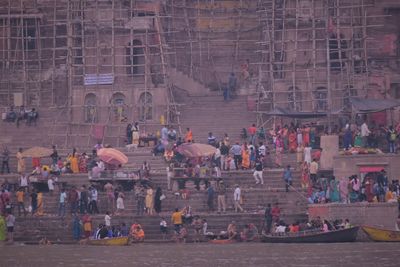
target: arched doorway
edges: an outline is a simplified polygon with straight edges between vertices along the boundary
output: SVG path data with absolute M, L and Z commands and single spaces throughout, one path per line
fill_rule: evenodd
M 84 121 L 87 123 L 95 123 L 98 121 L 97 114 L 97 98 L 95 94 L 91 93 L 90 93 L 85 96 L 84 107 Z
M 118 122 L 126 122 L 127 120 L 127 116 L 126 114 L 127 110 L 125 102 L 125 95 L 121 93 L 114 93 L 112 97 L 112 105 L 113 113 L 112 111 L 113 117 L 113 121 Z
M 302 102 L 300 89 L 296 86 L 297 87 L 290 86 L 288 89 L 288 109 L 290 110 L 297 111 L 301 111 L 302 109 Z
M 315 102 L 314 103 L 314 107 L 315 111 L 327 111 L 328 106 L 327 103 L 327 98 L 328 92 L 326 87 L 317 87 L 315 91 L 314 89 L 314 98 Z
M 145 74 L 145 54 L 142 42 L 139 40 L 133 40 L 133 41 L 129 43 L 127 48 L 126 49 L 126 57 L 127 73 L 128 75 L 137 76 L 141 76 Z
M 144 93 L 142 93 L 139 98 L 139 109 L 140 107 L 139 113 L 140 117 L 139 117 L 141 121 L 152 120 L 153 111 L 152 106 L 152 96 L 150 93 L 146 92 Z

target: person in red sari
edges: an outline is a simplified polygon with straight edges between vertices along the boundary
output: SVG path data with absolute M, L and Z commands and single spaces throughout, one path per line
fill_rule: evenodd
M 39 167 L 40 169 L 41 165 L 41 159 L 39 158 L 32 158 L 32 165 L 34 170 L 36 167 Z
M 286 124 L 281 130 L 281 134 L 283 143 L 283 150 L 285 151 L 289 150 L 289 146 L 288 145 L 289 141 L 288 140 L 288 136 L 289 132 L 288 127 Z
M 369 202 L 373 202 L 374 195 L 373 191 L 373 187 L 372 180 L 368 177 L 366 177 L 365 190 L 366 200 Z
M 79 168 L 79 172 L 82 173 L 86 173 L 87 171 L 87 158 L 86 153 L 84 153 L 80 156 L 79 157 L 79 162 L 78 164 Z
M 310 143 L 310 130 L 311 130 L 309 126 L 307 125 L 305 126 L 303 126 L 302 133 L 303 141 L 303 145 L 306 147 L 308 147 Z
M 276 138 L 275 145 L 276 146 L 275 153 L 276 151 L 275 160 L 275 164 L 278 166 L 276 167 L 281 167 L 282 165 L 282 159 L 283 143 L 282 137 L 278 134 Z
M 295 153 L 297 149 L 297 136 L 296 132 L 292 129 L 290 132 L 288 137 L 289 141 L 289 152 L 291 153 Z
M 278 203 L 276 203 L 274 207 L 271 209 L 272 221 L 275 223 L 279 222 L 280 216 L 280 211 L 281 213 L 279 206 L 278 208 Z

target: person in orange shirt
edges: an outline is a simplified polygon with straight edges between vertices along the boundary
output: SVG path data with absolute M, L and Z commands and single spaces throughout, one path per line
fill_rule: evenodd
M 139 242 L 143 242 L 145 237 L 145 234 L 143 229 L 140 224 L 134 223 L 133 223 L 130 229 L 130 234 L 132 237 L 134 241 Z
M 133 234 L 134 240 L 138 242 L 143 242 L 145 237 L 145 235 L 144 231 L 140 225 L 139 224 L 136 228 L 135 232 Z
M 24 205 L 24 192 L 23 188 L 19 188 L 19 189 L 16 193 L 17 200 L 18 204 L 17 203 L 18 207 L 18 216 L 21 216 L 21 208 L 24 213 L 24 215 L 25 217 L 27 213 L 25 208 Z
M 180 230 L 181 227 L 183 222 L 182 221 L 182 212 L 178 209 L 176 208 L 174 213 L 173 213 L 171 217 L 171 221 L 174 226 L 175 230 L 175 232 L 179 234 Z
M 255 124 L 252 124 L 252 126 L 248 128 L 248 132 L 250 136 L 250 138 L 249 142 L 253 145 L 255 145 L 256 137 L 256 135 L 257 129 Z
M 190 128 L 185 129 L 187 130 L 185 137 L 185 142 L 186 142 L 188 143 L 193 141 L 193 134 Z

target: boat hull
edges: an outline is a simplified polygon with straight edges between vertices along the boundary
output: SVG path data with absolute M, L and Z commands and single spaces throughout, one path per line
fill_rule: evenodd
M 88 243 L 90 245 L 109 246 L 121 246 L 128 245 L 129 238 L 127 237 L 114 237 L 116 238 L 103 239 L 89 240 Z
M 353 228 L 346 229 L 327 232 L 323 232 L 294 236 L 278 236 L 262 235 L 262 242 L 277 243 L 332 243 L 349 242 L 353 242 L 356 240 L 359 227 L 351 227 Z
M 400 231 L 386 230 L 384 229 L 367 226 L 363 226 L 362 228 L 363 230 L 369 237 L 371 239 L 374 241 L 381 242 L 400 242 Z

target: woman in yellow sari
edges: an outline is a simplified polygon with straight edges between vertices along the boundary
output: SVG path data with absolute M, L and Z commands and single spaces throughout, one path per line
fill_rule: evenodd
M 246 146 L 244 146 L 242 152 L 242 169 L 249 169 L 250 167 L 250 157 L 249 152 Z
M 25 161 L 22 155 L 22 148 L 19 148 L 19 150 L 16 155 L 17 161 L 17 172 L 20 173 L 24 173 L 25 171 Z
M 79 173 L 78 154 L 77 156 L 77 154 L 75 149 L 74 148 L 72 155 L 71 155 L 69 160 L 70 162 L 70 166 L 73 173 Z
M 38 192 L 37 195 L 37 208 L 36 215 L 38 216 L 42 216 L 44 215 L 43 204 L 43 194 L 42 192 Z

